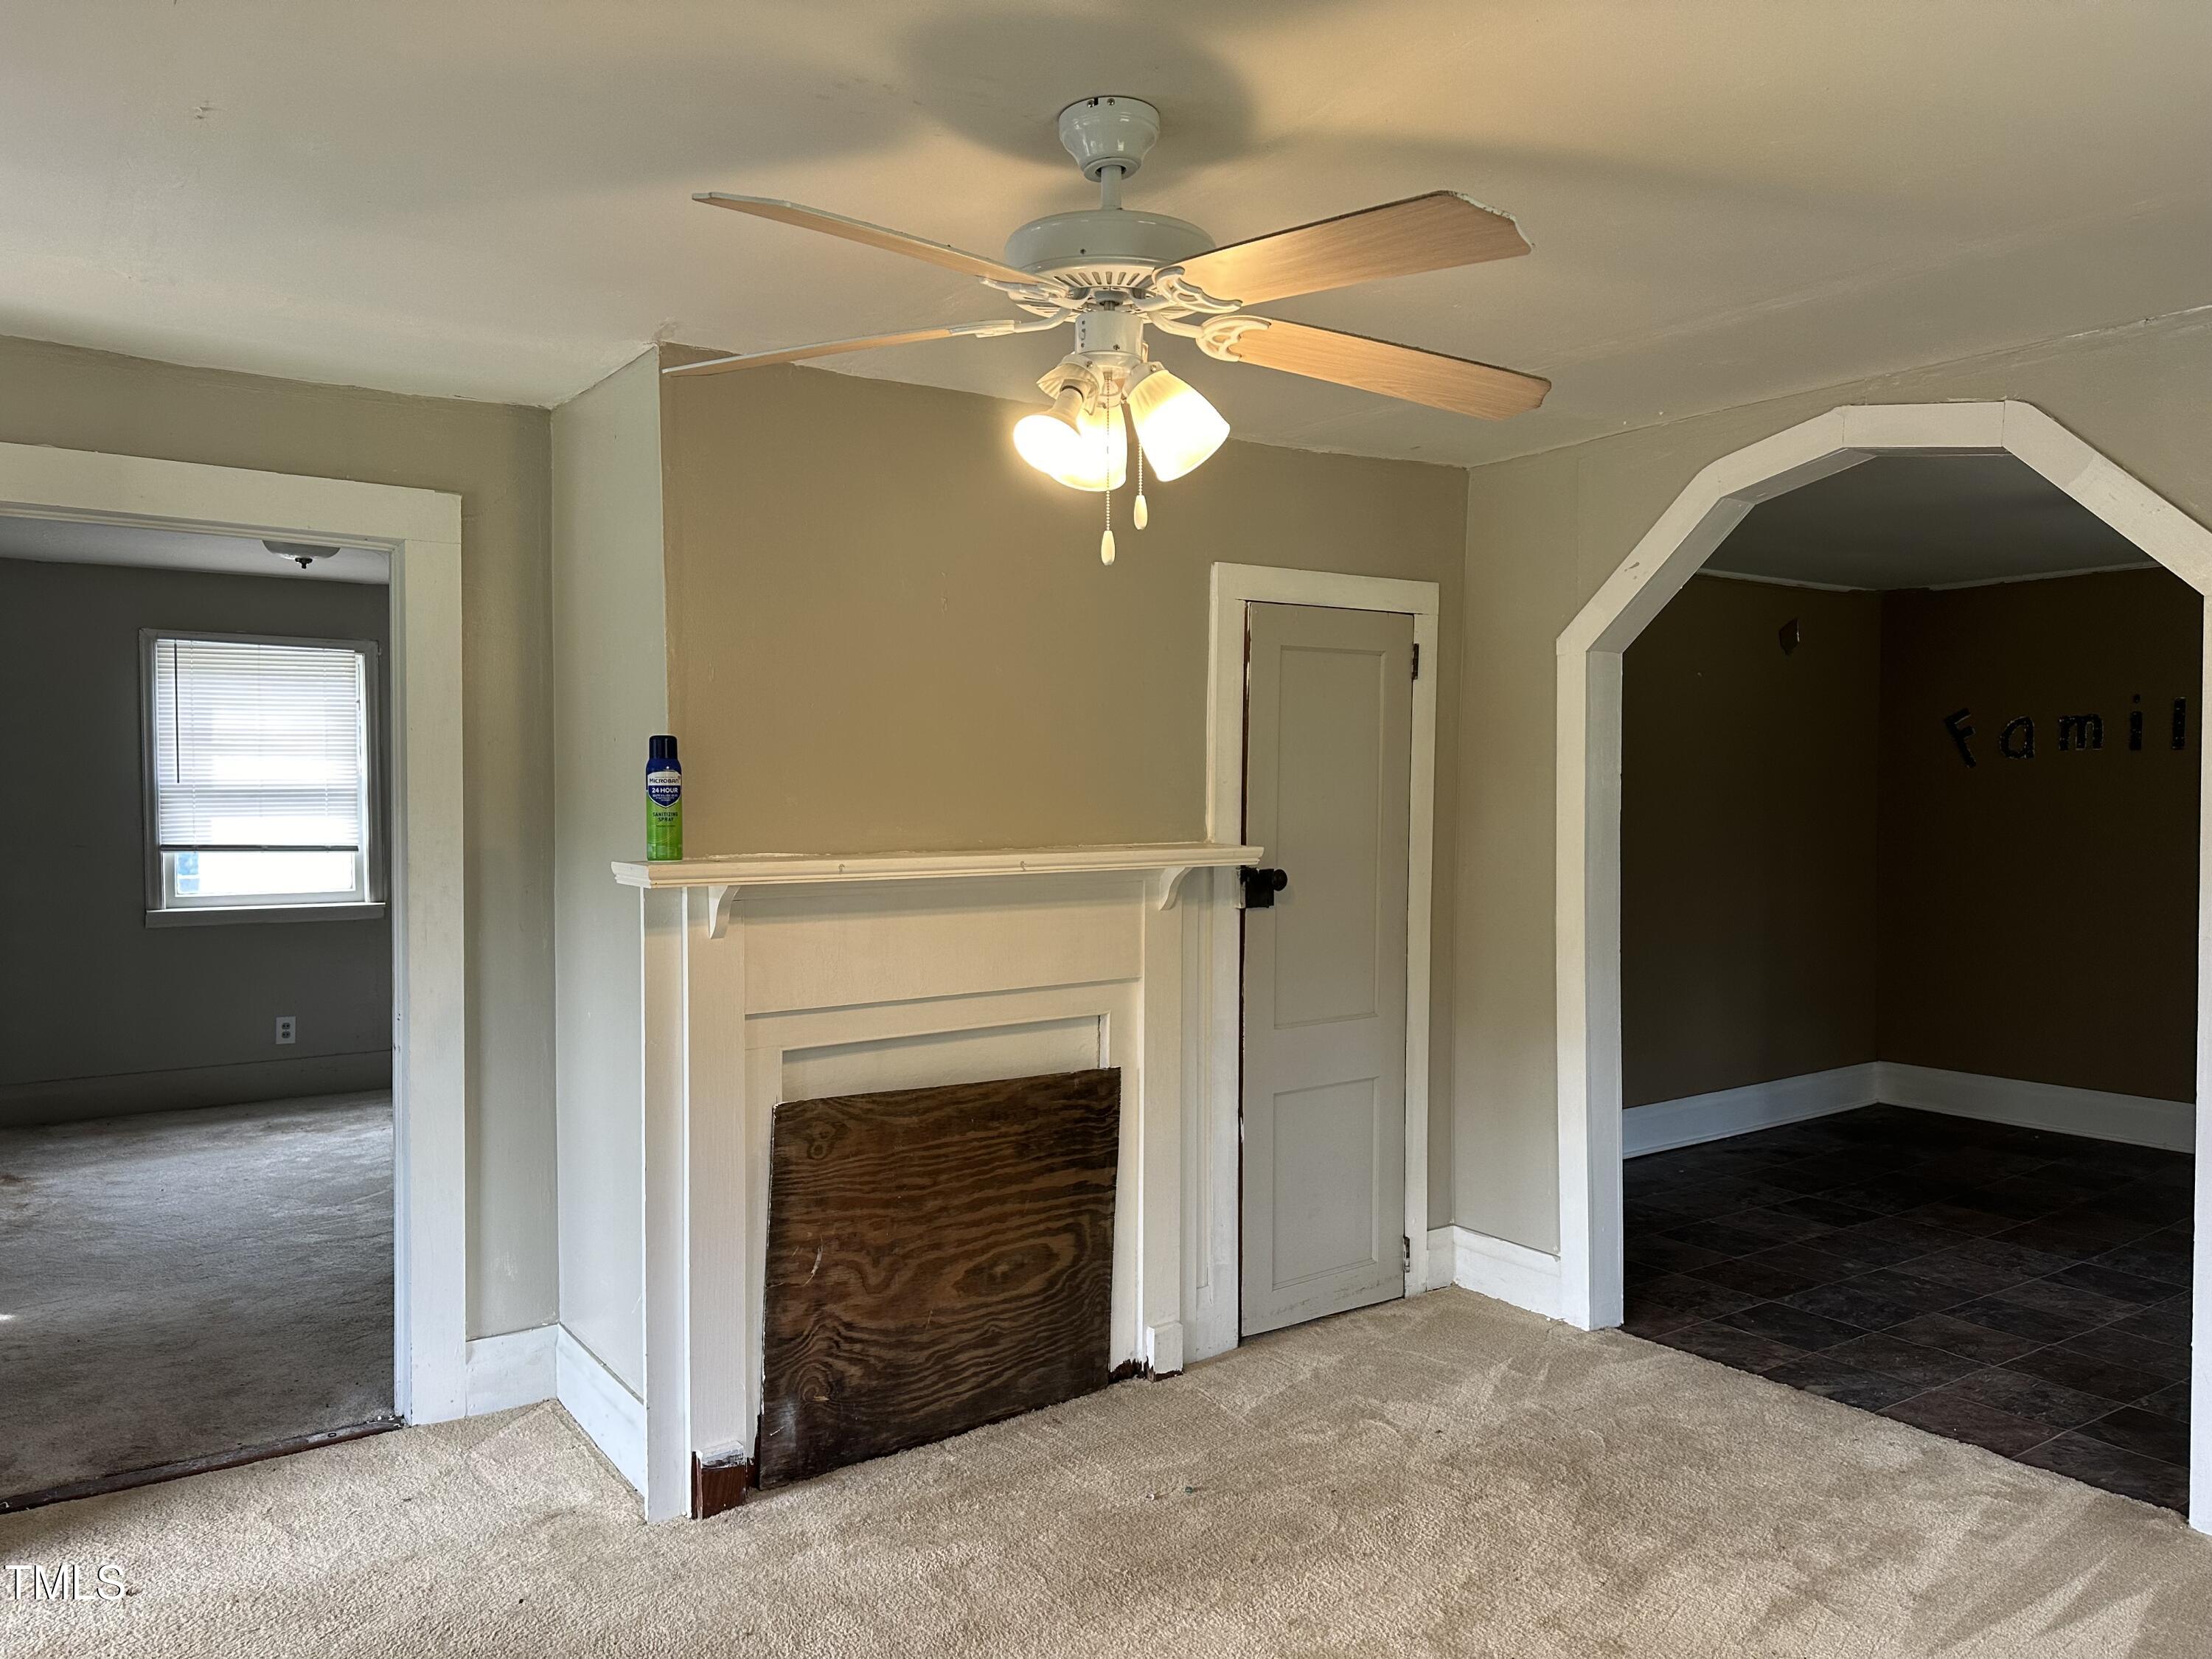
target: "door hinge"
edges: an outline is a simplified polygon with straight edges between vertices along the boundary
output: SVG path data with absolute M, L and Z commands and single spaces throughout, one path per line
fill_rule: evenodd
M 1401 1235 L 1401 1272 L 1409 1273 L 1411 1270 L 1411 1241 L 1409 1236 Z
M 1417 641 L 1412 647 L 1412 667 L 1411 678 L 1415 681 L 1419 680 L 1420 669 L 1420 647 Z

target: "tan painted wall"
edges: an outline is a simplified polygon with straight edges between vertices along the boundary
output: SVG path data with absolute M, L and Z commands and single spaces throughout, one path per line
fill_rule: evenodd
M 1443 587 L 1435 980 L 1437 1019 L 1450 1009 L 1455 726 L 1465 478 L 1455 470 L 1231 443 L 1189 478 L 1151 488 L 1152 527 L 1133 533 L 1121 495 L 1118 564 L 1097 563 L 1102 501 L 1057 487 L 1018 462 L 1007 437 L 1021 407 L 972 395 L 792 368 L 668 382 L 665 407 L 671 715 L 686 759 L 687 850 L 873 850 L 1179 840 L 1204 835 L 1208 571 L 1215 561 L 1291 566 L 1436 580 Z M 1436 1111 L 1432 1154 L 1435 1213 L 1444 1213 L 1449 1112 Z M 1449 1043 L 1437 1042 L 1433 1096 L 1449 1100 Z
M 1624 1104 L 1636 1106 L 1876 1059 L 1876 820 L 1882 595 L 1832 592 L 1702 577 L 1692 580 L 1625 653 L 1621 910 Z M 1801 642 L 1785 656 L 1778 634 L 1795 619 Z
M 635 1391 L 643 1389 L 642 989 L 639 893 L 613 882 L 610 862 L 644 855 L 644 761 L 648 736 L 667 730 L 667 665 L 663 586 L 659 358 L 649 352 L 553 413 L 553 535 L 556 785 L 555 794 L 560 1302 L 562 1323 Z
M 2164 571 L 2144 571 L 1884 597 L 1881 897 L 1880 1054 L 1884 1060 L 2172 1100 L 2194 1099 L 2199 731 L 2203 603 L 2191 588 Z M 2101 713 L 2102 748 L 2059 747 L 2058 714 Z M 1998 749 L 2003 726 L 2023 714 L 2034 721 L 2034 757 L 2007 760 Z M 1966 766 L 1942 720 L 1965 708 L 1977 764 Z M 2188 700 L 2186 748 L 2170 744 L 2173 698 Z M 2143 710 L 2142 748 L 2130 750 L 2128 711 Z
M 0 337 L 0 441 L 421 487 L 457 493 L 463 498 L 465 763 L 469 793 L 464 813 L 468 947 L 468 1333 L 480 1336 L 541 1324 L 555 1316 L 550 915 L 551 759 L 549 703 L 548 417 L 544 410 L 400 396 L 183 367 Z
M 1469 476 L 1461 747 L 1455 1054 L 1455 1210 L 1462 1224 L 1541 1249 L 1556 1249 L 1558 1239 L 1553 939 L 1554 643 L 1559 632 L 1703 465 L 1841 403 L 2015 398 L 2034 404 L 2201 521 L 2212 522 L 2212 452 L 2203 441 L 2207 385 L 2212 385 L 2212 321 L 2185 318 L 1934 366 L 1610 436 L 1585 445 L 1474 470 Z

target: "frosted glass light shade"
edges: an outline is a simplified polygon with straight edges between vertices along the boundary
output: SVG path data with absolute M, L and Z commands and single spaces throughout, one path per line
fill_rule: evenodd
M 1068 487 L 1097 493 L 1120 487 L 1126 481 L 1127 440 L 1120 410 L 1085 407 L 1079 392 L 1071 388 L 1060 393 L 1051 411 L 1028 416 L 1017 422 L 1013 433 L 1014 447 L 1025 462 Z
M 1156 477 L 1170 482 L 1190 472 L 1212 455 L 1229 435 L 1229 424 L 1207 399 L 1168 370 L 1156 367 L 1133 385 L 1127 398 L 1146 459 Z

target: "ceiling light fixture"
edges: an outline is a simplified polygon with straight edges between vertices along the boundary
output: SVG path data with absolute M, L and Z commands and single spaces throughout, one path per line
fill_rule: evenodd
M 264 538 L 263 544 L 266 550 L 282 558 L 296 562 L 303 571 L 317 562 L 331 557 L 343 550 L 327 545 Z
M 1152 360 L 1144 343 L 1147 327 L 1191 340 L 1214 362 L 1253 364 L 1474 416 L 1502 419 L 1540 405 L 1550 385 L 1544 379 L 1459 357 L 1255 314 L 1247 307 L 1365 282 L 1517 257 L 1530 250 L 1510 217 L 1453 191 L 1433 191 L 1222 246 L 1200 225 L 1122 204 L 1123 189 L 1159 137 L 1159 111 L 1143 99 L 1101 94 L 1069 104 L 1058 117 L 1060 142 L 1099 193 L 1097 208 L 1047 215 L 1014 230 L 1000 260 L 782 199 L 705 191 L 694 199 L 914 258 L 975 277 L 1024 313 L 668 365 L 668 377 L 706 375 L 944 338 L 994 338 L 1073 325 L 1076 349 L 1037 383 L 1054 407 L 1017 422 L 1012 441 L 1024 460 L 1067 487 L 1109 495 L 1102 561 L 1114 562 L 1110 493 L 1125 481 L 1130 441 L 1122 410 L 1135 427 L 1139 485 L 1132 519 L 1140 531 L 1150 519 L 1142 489 L 1145 461 L 1161 482 L 1184 477 L 1218 451 L 1229 425 L 1206 398 Z
M 1027 416 L 1015 424 L 1013 437 L 1017 451 L 1027 464 L 1070 489 L 1103 493 L 1122 486 L 1127 478 L 1127 442 L 1118 401 L 1109 404 L 1102 391 L 1086 391 L 1085 374 L 1064 367 L 1048 377 L 1046 388 L 1054 398 L 1051 411 Z
M 1230 434 L 1229 423 L 1206 398 L 1170 371 L 1153 364 L 1133 381 L 1125 397 L 1153 477 L 1169 483 L 1189 473 L 1215 453 Z

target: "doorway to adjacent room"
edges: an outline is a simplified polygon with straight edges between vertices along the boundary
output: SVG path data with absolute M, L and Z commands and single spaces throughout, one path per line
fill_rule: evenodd
M 2202 851 L 2198 797 L 2206 536 L 2022 405 L 1844 410 L 1711 467 L 1562 639 L 1561 947 L 1563 1233 L 1570 1310 L 1585 1324 L 1611 1323 L 1622 1257 L 1629 1328 L 1856 1405 L 2177 1509 L 2187 1504 Z M 1617 796 L 1592 759 L 1618 752 Z

